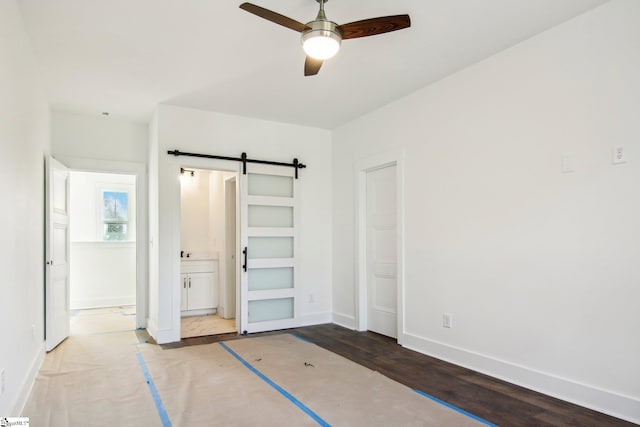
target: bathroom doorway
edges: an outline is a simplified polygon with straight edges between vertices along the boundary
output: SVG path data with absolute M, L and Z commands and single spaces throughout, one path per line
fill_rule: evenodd
M 237 180 L 236 172 L 185 167 L 181 167 L 180 186 L 181 207 L 180 212 L 180 264 L 181 272 L 179 285 L 181 292 L 181 338 L 186 338 L 231 333 L 236 333 L 238 329 L 236 319 L 237 291 L 236 280 L 238 267 L 236 250 L 237 246 L 236 190 Z

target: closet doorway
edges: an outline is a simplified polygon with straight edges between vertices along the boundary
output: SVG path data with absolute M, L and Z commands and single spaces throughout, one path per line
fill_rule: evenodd
M 375 155 L 361 160 L 356 164 L 358 212 L 357 218 L 358 244 L 357 329 L 361 331 L 368 330 L 397 339 L 398 344 L 402 345 L 404 337 L 404 241 L 403 227 L 404 209 L 404 155 L 402 151 L 393 151 Z
M 237 291 L 236 280 L 238 267 L 236 250 L 238 237 L 236 212 L 237 172 L 204 169 L 182 166 L 180 178 L 180 252 L 181 338 L 188 338 L 237 332 L 238 328 L 236 320 L 237 302 Z

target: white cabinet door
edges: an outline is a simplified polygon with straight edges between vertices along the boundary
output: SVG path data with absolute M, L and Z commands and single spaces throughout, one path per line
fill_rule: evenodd
M 187 286 L 188 282 L 188 275 L 186 274 L 181 274 L 181 311 L 184 311 L 188 309 L 188 290 Z
M 188 299 L 187 310 L 194 310 L 215 308 L 217 306 L 215 289 L 214 284 L 214 274 L 211 272 L 204 272 L 200 273 L 190 273 L 187 277 Z

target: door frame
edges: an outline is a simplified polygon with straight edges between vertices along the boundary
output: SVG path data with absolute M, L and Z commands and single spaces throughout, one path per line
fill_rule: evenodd
M 240 333 L 239 318 L 240 310 L 239 306 L 240 296 L 239 274 L 240 234 L 240 190 L 239 186 L 241 170 L 238 165 L 225 160 L 201 158 L 192 158 L 184 159 L 171 159 L 170 170 L 176 177 L 180 177 L 181 168 L 207 171 L 212 172 L 233 173 L 234 175 L 223 180 L 223 196 L 226 206 L 226 189 L 227 181 L 234 181 L 236 194 L 236 252 L 235 256 L 236 260 L 236 331 Z M 173 275 L 175 284 L 172 291 L 174 298 L 173 306 L 175 311 L 174 316 L 174 328 L 180 337 L 181 324 L 182 320 L 181 309 L 180 277 L 181 273 L 180 261 L 181 241 L 181 183 L 176 179 L 175 207 L 177 205 L 174 227 L 173 226 L 172 253 L 176 254 L 174 260 L 176 267 Z M 226 286 L 227 278 L 226 266 L 227 246 L 226 220 L 225 218 L 224 249 L 219 250 L 218 266 L 219 276 L 218 285 L 219 295 L 221 295 L 222 287 Z M 222 304 L 222 297 L 219 302 L 219 308 Z M 225 217 L 228 210 L 225 205 Z M 224 299 L 228 298 L 225 291 Z
M 225 309 L 223 315 L 227 318 L 227 312 L 233 304 L 234 316 L 236 323 L 236 330 L 240 330 L 238 312 L 239 314 L 239 288 L 238 283 L 239 279 L 238 256 L 239 229 L 238 222 L 239 218 L 238 211 L 239 207 L 238 186 L 238 176 L 237 175 L 224 179 L 224 186 L 225 212 L 225 258 L 224 274 L 220 281 L 221 285 L 225 287 Z M 231 284 L 229 266 L 231 263 L 235 272 L 235 283 Z M 234 216 L 235 226 L 235 230 L 230 230 L 228 224 L 232 216 Z M 230 242 L 235 240 L 235 250 L 231 250 Z M 230 188 L 233 188 L 233 200 L 231 200 Z M 233 263 L 229 262 L 231 257 L 233 257 Z M 235 304 L 231 303 L 235 300 Z
M 397 234 L 396 238 L 397 248 L 397 342 L 402 345 L 404 336 L 404 310 L 405 304 L 404 281 L 405 274 L 404 255 L 404 150 L 399 150 L 380 153 L 363 159 L 356 163 L 355 176 L 357 209 L 356 214 L 356 276 L 357 280 L 355 300 L 356 304 L 356 330 L 361 331 L 366 331 L 368 326 L 367 319 L 367 309 L 368 305 L 367 292 L 368 283 L 367 278 L 367 193 L 366 189 L 367 173 L 389 166 L 396 166 L 396 208 Z
M 148 272 L 149 268 L 148 261 L 148 235 L 147 176 L 146 165 L 141 163 L 115 161 L 59 156 L 58 160 L 65 164 L 72 171 L 99 173 L 107 173 L 136 175 L 136 328 L 146 328 L 148 316 Z

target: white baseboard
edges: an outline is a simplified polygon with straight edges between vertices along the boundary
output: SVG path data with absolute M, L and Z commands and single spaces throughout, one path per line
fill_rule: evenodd
M 157 330 L 158 330 L 156 322 L 151 319 L 152 318 L 147 318 L 147 325 L 146 329 L 150 336 L 156 339 L 157 334 Z
M 217 314 L 219 314 L 216 308 L 211 308 L 211 309 L 189 310 L 181 311 L 181 318 L 185 317 L 198 316 Z
M 176 338 L 176 331 L 172 329 L 165 329 L 161 330 L 157 328 L 157 323 L 150 318 L 147 318 L 147 332 L 153 337 L 157 344 L 165 344 L 180 341 L 180 330 L 178 329 Z
M 25 377 L 14 400 L 9 407 L 9 414 L 6 415 L 15 416 L 21 415 L 34 384 L 35 380 L 44 360 L 45 354 L 45 347 L 43 342 L 35 355 L 30 366 L 28 374 Z
M 306 326 L 322 324 L 331 323 L 331 312 L 319 312 L 317 313 L 310 313 L 299 316 L 299 321 L 300 326 Z
M 333 312 L 332 317 L 332 322 L 338 325 L 352 330 L 356 330 L 356 324 L 354 316 Z
M 76 299 L 70 301 L 70 305 L 71 309 L 75 310 L 80 309 L 86 309 L 108 307 L 114 307 L 123 306 L 136 305 L 136 299 L 135 295 L 131 296 L 126 296 L 106 298 L 94 298 Z
M 147 331 L 152 338 L 158 342 L 158 326 L 155 321 L 147 317 Z
M 154 336 L 155 340 L 156 340 L 157 344 L 166 344 L 175 342 L 179 342 L 181 340 L 180 335 L 180 331 L 178 331 L 177 338 L 174 330 L 167 329 L 165 330 L 158 330 L 156 336 Z
M 404 332 L 402 339 L 403 346 L 416 351 L 529 389 L 634 423 L 640 423 L 640 400 L 632 397 L 601 389 L 547 373 L 534 370 L 529 368 L 435 341 Z

